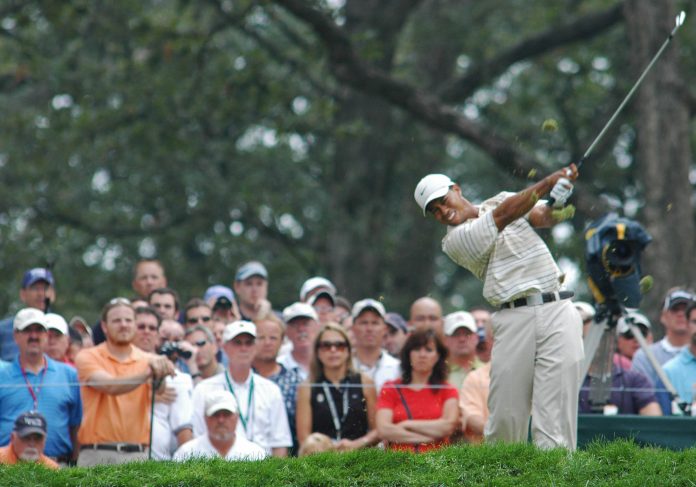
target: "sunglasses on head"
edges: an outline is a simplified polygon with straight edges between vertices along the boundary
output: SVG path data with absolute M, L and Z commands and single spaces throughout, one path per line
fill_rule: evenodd
M 132 304 L 131 301 L 125 298 L 121 297 L 117 297 L 112 299 L 108 302 L 109 305 L 113 305 L 122 304 L 130 306 Z
M 330 350 L 334 348 L 339 351 L 347 350 L 349 344 L 345 341 L 320 341 L 317 346 L 318 349 L 323 350 Z

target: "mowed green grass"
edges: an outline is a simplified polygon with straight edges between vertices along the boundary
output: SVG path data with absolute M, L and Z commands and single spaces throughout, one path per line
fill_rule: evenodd
M 419 455 L 366 450 L 345 454 L 329 453 L 301 459 L 271 459 L 259 462 L 190 461 L 182 464 L 147 462 L 117 466 L 68 469 L 54 472 L 32 465 L 0 467 L 0 485 L 27 487 L 34 485 L 80 486 L 84 485 L 107 486 L 209 486 L 228 485 L 261 486 L 284 485 L 433 485 L 556 486 L 570 485 L 585 486 L 696 486 L 696 447 L 679 452 L 640 447 L 630 441 L 617 441 L 610 443 L 595 443 L 583 450 L 572 454 L 562 450 L 540 451 L 530 445 L 456 446 L 436 452 Z

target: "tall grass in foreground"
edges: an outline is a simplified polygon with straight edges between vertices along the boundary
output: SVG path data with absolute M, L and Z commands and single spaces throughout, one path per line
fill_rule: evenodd
M 540 451 L 529 445 L 458 446 L 423 455 L 366 450 L 347 454 L 325 454 L 299 459 L 270 459 L 259 463 L 212 461 L 191 461 L 183 464 L 147 462 L 119 466 L 69 469 L 53 472 L 31 465 L 0 467 L 0 485 L 28 487 L 54 485 L 137 486 L 194 485 L 198 486 L 243 485 L 275 486 L 280 485 L 455 485 L 532 486 L 548 485 L 609 486 L 696 486 L 696 447 L 680 452 L 640 447 L 630 441 L 617 441 L 610 443 L 595 443 L 573 454 L 562 450 Z

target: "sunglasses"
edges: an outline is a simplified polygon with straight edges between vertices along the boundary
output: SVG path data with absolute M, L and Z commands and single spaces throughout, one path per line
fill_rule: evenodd
M 629 331 L 620 335 L 626 339 L 631 339 L 635 338 L 633 332 Z M 644 329 L 643 327 L 639 327 L 640 331 L 644 338 L 647 338 L 648 334 L 648 330 Z
M 317 345 L 318 350 L 330 350 L 334 348 L 338 351 L 345 351 L 348 347 L 348 343 L 345 341 L 320 341 Z
M 188 318 L 187 321 L 188 324 L 194 324 L 200 322 L 198 321 L 205 323 L 209 322 L 211 319 L 211 317 L 205 316 L 201 317 L 196 317 Z
M 207 340 L 199 340 L 194 342 L 194 345 L 198 347 L 202 347 L 206 345 L 208 343 Z
M 149 325 L 139 324 L 141 325 L 137 325 L 137 329 L 141 331 L 147 330 L 150 331 L 155 332 L 158 330 L 157 326 L 153 325 Z

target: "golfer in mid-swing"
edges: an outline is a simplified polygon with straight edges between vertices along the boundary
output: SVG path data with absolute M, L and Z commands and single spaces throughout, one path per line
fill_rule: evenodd
M 572 182 L 579 175 L 574 164 L 550 175 L 519 193 L 502 192 L 476 206 L 463 197 L 460 187 L 443 174 L 429 174 L 418 183 L 414 196 L 424 213 L 431 213 L 439 223 L 449 226 L 442 242 L 443 251 L 455 262 L 469 270 L 484 283 L 483 294 L 489 303 L 501 309 L 493 315 L 494 344 L 492 355 L 491 386 L 488 404 L 490 413 L 484 432 L 487 441 L 522 442 L 527 441 L 530 412 L 532 417 L 532 435 L 536 445 L 543 448 L 563 447 L 573 450 L 576 446 L 577 412 L 583 354 L 581 318 L 569 299 L 573 292 L 561 291 L 562 274 L 546 245 L 533 228 L 551 227 L 565 217 L 565 211 L 556 211 L 539 198 L 548 193 L 555 199 L 555 208 L 562 208 L 572 192 Z

